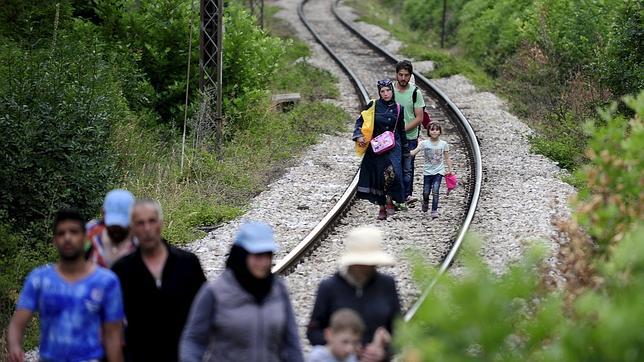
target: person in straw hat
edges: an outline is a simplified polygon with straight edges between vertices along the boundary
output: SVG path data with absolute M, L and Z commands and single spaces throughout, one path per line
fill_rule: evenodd
M 394 258 L 383 251 L 383 235 L 380 230 L 372 226 L 362 226 L 351 230 L 345 241 L 345 249 L 339 261 L 339 268 L 337 272 L 320 283 L 310 321 L 307 330 L 307 337 L 313 346 L 325 344 L 324 329 L 329 326 L 330 317 L 337 309 L 348 308 L 355 310 L 360 316 L 366 325 L 366 329 L 362 339 L 364 347 L 360 355 L 360 361 L 381 361 L 388 358 L 387 350 L 381 343 L 383 339 L 387 339 L 392 330 L 393 322 L 400 314 L 400 304 L 395 281 L 392 276 L 381 273 L 376 270 L 378 266 L 394 264 Z

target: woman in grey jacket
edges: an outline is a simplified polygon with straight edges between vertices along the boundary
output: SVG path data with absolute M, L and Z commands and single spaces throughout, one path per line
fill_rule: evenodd
M 303 361 L 295 318 L 286 287 L 280 278 L 271 274 L 272 257 L 277 248 L 271 228 L 267 224 L 255 222 L 243 224 L 239 229 L 226 264 L 226 269 L 217 279 L 204 285 L 195 298 L 180 342 L 180 360 L 184 362 L 217 361 Z

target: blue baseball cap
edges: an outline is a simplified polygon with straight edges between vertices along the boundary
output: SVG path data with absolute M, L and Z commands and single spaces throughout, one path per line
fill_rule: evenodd
M 123 189 L 116 189 L 111 191 L 106 195 L 103 206 L 104 220 L 105 225 L 110 226 L 120 226 L 126 228 L 129 226 L 131 213 L 135 200 L 135 199 L 132 193 Z
M 243 248 L 248 252 L 252 254 L 257 254 L 269 252 L 275 253 L 278 249 L 272 229 L 269 225 L 263 222 L 248 222 L 241 225 L 234 239 L 234 245 L 237 245 Z

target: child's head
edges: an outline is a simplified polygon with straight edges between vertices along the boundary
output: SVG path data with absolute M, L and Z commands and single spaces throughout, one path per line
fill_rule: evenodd
M 432 137 L 432 131 L 436 132 L 437 130 L 438 132 L 438 136 L 442 135 L 442 127 L 439 123 L 435 122 L 431 122 L 428 127 L 427 129 L 427 133 L 429 137 Z
M 325 329 L 324 334 L 329 350 L 335 358 L 342 360 L 353 354 L 357 353 L 360 347 L 362 335 L 364 331 L 365 326 L 359 315 L 351 309 L 345 308 L 338 310 L 332 314 L 329 327 Z

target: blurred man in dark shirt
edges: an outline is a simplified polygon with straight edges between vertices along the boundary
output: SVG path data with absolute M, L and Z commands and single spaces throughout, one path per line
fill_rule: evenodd
M 139 240 L 139 247 L 135 252 L 122 258 L 113 265 L 112 269 L 119 277 L 123 291 L 126 320 L 126 358 L 135 361 L 178 361 L 178 343 L 194 297 L 206 279 L 197 257 L 192 253 L 173 247 L 161 238 L 163 223 L 163 216 L 161 206 L 155 200 L 141 200 L 136 202 L 133 208 L 131 225 L 134 235 Z

